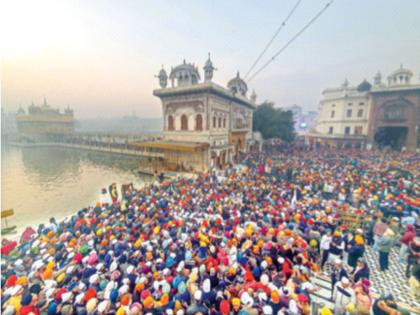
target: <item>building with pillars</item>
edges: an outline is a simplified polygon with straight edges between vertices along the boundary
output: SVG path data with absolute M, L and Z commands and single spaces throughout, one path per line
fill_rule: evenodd
M 373 85 L 365 80 L 357 86 L 350 86 L 347 80 L 338 88 L 327 89 L 322 92 L 323 98 L 320 102 L 319 114 L 317 120 L 315 130 L 308 134 L 306 138 L 308 144 L 322 144 L 337 147 L 364 147 L 368 148 L 379 147 L 391 147 L 395 149 L 406 149 L 412 151 L 417 150 L 420 145 L 419 123 L 420 119 L 420 83 L 412 83 L 413 72 L 401 67 L 388 76 L 388 84 L 382 83 L 382 76 L 379 72 L 374 76 Z
M 164 153 L 165 165 L 171 169 L 202 171 L 206 171 L 212 168 L 223 168 L 237 158 L 241 152 L 247 152 L 255 143 L 252 131 L 252 120 L 256 97 L 254 92 L 250 100 L 247 96 L 248 86 L 239 74 L 229 81 L 226 88 L 212 81 L 215 68 L 209 56 L 203 68 L 204 72 L 204 78 L 202 82 L 198 67 L 193 64 L 184 62 L 170 70 L 169 77 L 163 67 L 158 76 L 160 88 L 153 91 L 154 95 L 160 98 L 162 104 L 163 122 L 163 140 L 158 142 L 144 143 L 137 143 L 138 146 L 149 146 Z M 168 78 L 171 83 L 168 87 Z

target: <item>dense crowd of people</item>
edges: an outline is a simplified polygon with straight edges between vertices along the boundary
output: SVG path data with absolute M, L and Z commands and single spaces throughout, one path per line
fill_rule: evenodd
M 389 272 L 389 254 L 398 246 L 400 263 L 404 265 L 412 293 L 420 297 L 420 242 L 419 233 L 420 189 L 419 184 L 420 158 L 418 154 L 371 151 L 329 150 L 316 151 L 291 147 L 275 154 L 243 157 L 243 168 L 235 167 L 198 175 L 192 178 L 178 178 L 127 190 L 119 197 L 115 185 L 103 190 L 103 195 L 111 195 L 108 202 L 105 197 L 95 205 L 81 210 L 59 223 L 54 219 L 35 230 L 27 229 L 19 242 L 2 240 L 1 300 L 2 314 L 188 314 L 268 314 L 310 314 L 314 295 L 318 289 L 312 280 L 315 275 L 325 273 L 331 278 L 331 300 L 334 308 L 320 307 L 320 314 L 403 314 L 395 298 L 386 292 L 377 298 L 372 299 L 369 267 L 364 256 L 367 245 L 376 249 L 381 272 Z M 349 217 L 358 218 L 358 221 L 345 221 Z

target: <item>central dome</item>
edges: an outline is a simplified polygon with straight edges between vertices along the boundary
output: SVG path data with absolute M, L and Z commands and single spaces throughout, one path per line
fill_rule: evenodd
M 236 77 L 232 79 L 228 82 L 227 86 L 232 93 L 234 94 L 238 93 L 243 96 L 247 96 L 246 95 L 248 88 L 246 82 L 242 79 L 240 78 L 239 71 L 238 71 Z
M 172 69 L 170 74 L 169 77 L 172 81 L 177 80 L 177 86 L 185 86 L 190 85 L 197 84 L 200 79 L 200 75 L 198 71 L 198 68 L 193 65 L 194 64 L 186 63 L 184 59 L 183 64 L 179 65 Z

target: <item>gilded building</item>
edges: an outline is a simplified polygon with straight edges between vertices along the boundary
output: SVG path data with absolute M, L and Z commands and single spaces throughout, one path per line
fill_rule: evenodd
M 42 105 L 37 106 L 32 103 L 26 111 L 22 108 L 19 109 L 16 115 L 16 120 L 19 134 L 23 136 L 56 136 L 68 134 L 74 132 L 74 115 L 73 110 L 68 107 L 61 113 L 59 109 L 55 109 L 50 106 L 45 99 Z

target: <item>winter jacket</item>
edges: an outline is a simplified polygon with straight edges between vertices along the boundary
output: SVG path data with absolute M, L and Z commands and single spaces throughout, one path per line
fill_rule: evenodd
M 378 244 L 379 251 L 382 252 L 389 253 L 391 249 L 394 244 L 394 240 L 392 237 L 388 236 L 384 236 L 379 239 Z

